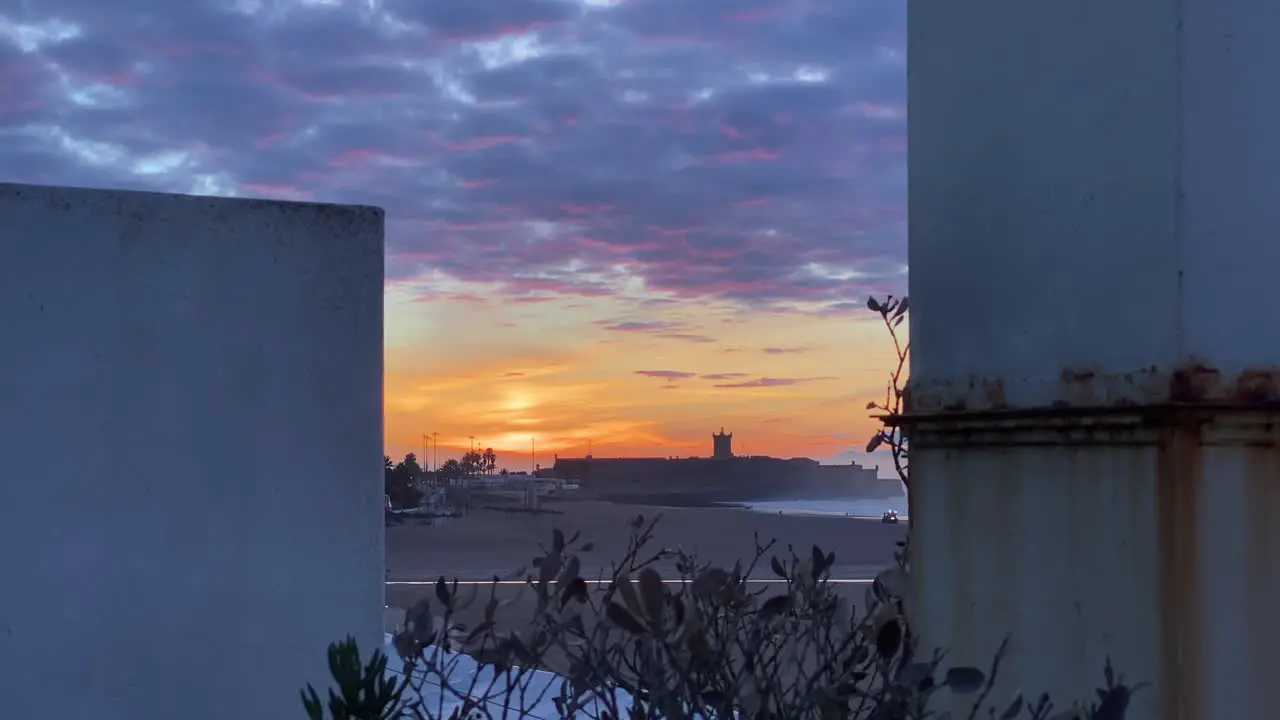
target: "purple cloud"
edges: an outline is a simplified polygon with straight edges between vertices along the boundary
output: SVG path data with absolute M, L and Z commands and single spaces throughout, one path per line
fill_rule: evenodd
M 905 4 L 899 0 L 736 0 L 603 2 L 544 0 L 229 3 L 218 0 L 121 0 L 109 14 L 91 0 L 45 0 L 0 8 L 0 157 L 6 180 L 378 204 L 388 209 L 388 278 L 430 298 L 440 292 L 436 278 L 492 283 L 495 301 L 537 302 L 564 295 L 608 297 L 638 286 L 669 299 L 720 299 L 755 307 L 804 305 L 809 312 L 840 315 L 871 293 L 900 292 L 905 280 Z M 667 330 L 672 340 L 713 342 L 708 336 L 678 328 Z
M 695 373 L 666 370 L 639 370 L 633 372 L 633 374 L 652 378 L 657 378 L 669 380 L 686 379 L 694 377 Z
M 684 323 L 665 321 L 631 321 L 619 322 L 607 321 L 601 324 L 605 330 L 620 332 L 649 334 L 656 337 L 681 341 L 699 343 L 709 343 L 716 342 L 714 338 L 703 334 L 690 331 Z
M 818 381 L 833 380 L 837 378 L 830 376 L 822 376 L 820 377 L 794 378 L 775 378 L 763 377 L 748 381 L 735 383 L 719 384 L 713 386 L 719 388 L 758 388 L 787 386 Z

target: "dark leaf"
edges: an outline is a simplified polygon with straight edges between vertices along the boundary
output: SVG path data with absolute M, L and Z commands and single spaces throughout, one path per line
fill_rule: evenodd
M 760 619 L 764 621 L 768 621 L 787 611 L 791 605 L 791 599 L 789 595 L 779 595 L 771 598 L 763 603 L 758 612 Z
M 638 596 L 630 578 L 624 573 L 618 577 L 616 585 L 617 592 L 621 597 L 626 608 L 633 616 L 643 616 L 643 609 Z
M 899 302 L 896 309 L 895 316 L 900 317 L 906 314 L 909 308 L 909 301 L 908 297 L 903 297 Z
M 729 574 L 721 568 L 712 567 L 704 570 L 696 576 L 691 584 L 691 589 L 694 595 L 702 597 L 709 596 L 717 592 L 729 582 Z
M 561 608 L 565 607 L 571 600 L 575 600 L 585 603 L 588 598 L 588 593 L 585 581 L 582 578 L 578 577 L 569 581 L 566 585 L 561 594 L 561 600 L 560 604 Z
M 553 528 L 552 534 L 553 536 L 553 551 L 558 553 L 564 550 L 565 544 L 565 537 L 562 531 L 558 528 Z
M 594 542 L 588 542 L 584 544 L 579 548 L 579 552 L 591 552 L 594 548 Z
M 898 620 L 894 619 L 884 623 L 877 632 L 875 642 L 877 653 L 883 658 L 891 658 L 897 653 L 901 646 L 902 636 L 902 629 Z
M 571 555 L 565 565 L 560 575 L 561 582 L 567 582 L 579 577 L 581 569 L 580 559 L 575 555 Z
M 392 639 L 393 648 L 397 651 L 397 655 L 403 660 L 407 660 L 418 657 L 420 650 L 420 644 L 409 631 L 403 631 L 394 635 Z
M 825 555 L 818 546 L 814 545 L 811 549 L 811 576 L 815 581 L 821 576 L 825 569 Z
M 633 634 L 641 634 L 645 632 L 645 628 L 626 608 L 619 604 L 611 601 L 606 608 L 606 617 L 613 623 L 619 627 Z
M 880 303 L 873 297 L 869 297 L 867 301 L 867 305 L 868 309 L 874 312 L 881 312 L 882 307 Z
M 878 404 L 874 401 L 869 401 L 866 406 L 866 410 L 871 410 L 876 409 L 877 405 Z
M 786 580 L 788 576 L 785 569 L 777 557 L 775 556 L 771 558 L 770 563 L 771 568 L 778 577 Z
M 434 625 L 428 600 L 424 598 L 416 602 L 406 613 L 406 623 L 411 629 L 413 638 L 420 643 L 425 645 L 431 643 Z
M 864 452 L 870 453 L 876 450 L 883 444 L 885 437 L 883 433 L 877 433 L 868 443 Z
M 661 619 L 665 595 L 663 582 L 657 571 L 650 567 L 646 567 L 640 571 L 638 576 L 641 598 L 645 615 L 650 621 L 656 623 Z
M 435 586 L 435 595 L 439 602 L 447 609 L 451 606 L 451 598 L 448 585 L 444 577 L 440 575 Z
M 981 689 L 985 682 L 985 674 L 980 669 L 966 666 L 951 667 L 946 674 L 946 683 L 952 691 L 961 694 L 967 694 L 975 692 Z
M 1129 688 L 1122 684 L 1117 684 L 1106 692 L 1099 707 L 1093 716 L 1093 720 L 1121 720 L 1125 717 L 1131 696 Z
M 558 555 L 553 554 L 545 557 L 539 568 L 538 583 L 544 585 L 552 581 L 560 571 L 561 563 Z

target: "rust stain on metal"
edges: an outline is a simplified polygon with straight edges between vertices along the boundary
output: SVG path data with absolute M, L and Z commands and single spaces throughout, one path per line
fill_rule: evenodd
M 1252 569 L 1245 576 L 1249 585 L 1243 593 L 1245 607 L 1240 609 L 1249 618 L 1271 618 L 1279 598 L 1275 578 L 1277 563 L 1277 532 L 1280 527 L 1274 512 L 1280 505 L 1280 483 L 1275 482 L 1280 466 L 1278 454 L 1274 451 L 1276 428 L 1270 427 L 1266 431 L 1273 436 L 1271 449 L 1249 448 L 1245 458 L 1245 482 L 1247 497 L 1245 516 L 1247 544 L 1244 549 L 1247 565 Z M 1271 649 L 1280 641 L 1280 629 L 1275 623 L 1260 621 L 1252 625 L 1255 640 L 1248 644 L 1247 656 L 1242 659 L 1246 668 L 1250 705 L 1255 708 L 1267 707 L 1271 702 L 1271 689 L 1280 665 Z
M 998 410 L 1007 407 L 1004 384 L 1001 379 L 995 379 L 984 384 L 983 389 L 987 407 Z
M 1191 403 L 1203 401 L 1212 396 L 1221 395 L 1221 376 L 1218 370 L 1198 362 L 1194 362 L 1186 366 L 1175 369 L 1170 379 L 1169 390 L 1169 400 L 1176 403 Z
M 1245 403 L 1264 403 L 1276 399 L 1276 372 L 1272 370 L 1248 370 L 1237 376 L 1234 396 Z
M 1096 375 L 1095 371 L 1084 369 L 1079 369 L 1065 368 L 1060 375 L 1061 381 L 1065 384 L 1072 384 L 1090 382 Z
M 1056 383 L 1043 384 L 1032 380 L 967 378 L 962 380 L 932 382 L 927 385 L 910 384 L 910 394 L 904 394 L 906 416 L 894 422 L 910 423 L 913 417 L 967 416 L 1011 414 L 1056 417 L 1142 408 L 1153 413 L 1179 412 L 1186 408 L 1197 408 L 1213 412 L 1237 409 L 1280 411 L 1280 366 L 1250 368 L 1230 374 L 1199 360 L 1171 369 L 1150 366 L 1126 373 L 1103 373 L 1092 369 L 1069 367 L 1061 370 Z M 1017 399 L 1019 394 L 1035 399 L 1036 406 Z
M 1164 717 L 1177 720 L 1206 717 L 1203 705 L 1204 689 L 1201 685 L 1204 676 L 1199 665 L 1203 652 L 1201 645 L 1201 611 L 1199 600 L 1199 565 L 1198 550 L 1200 537 L 1197 516 L 1202 481 L 1203 459 L 1201 429 L 1198 423 L 1186 423 L 1162 430 L 1157 452 L 1156 511 L 1160 580 L 1160 621 L 1162 649 L 1161 688 Z

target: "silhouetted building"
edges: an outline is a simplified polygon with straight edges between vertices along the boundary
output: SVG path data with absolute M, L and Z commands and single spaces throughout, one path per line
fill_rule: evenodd
M 875 468 L 864 468 L 855 463 L 844 465 L 823 465 L 811 458 L 782 459 L 763 456 L 734 456 L 731 435 L 722 429 L 713 435 L 713 456 L 688 458 L 664 457 L 602 458 L 595 457 L 567 458 L 556 456 L 554 466 L 537 474 L 581 483 L 583 490 L 616 499 L 627 498 L 652 502 L 655 495 L 669 494 L 686 498 L 696 497 L 705 502 L 735 502 L 777 499 L 833 499 L 898 497 L 903 495 L 902 483 L 896 478 L 880 480 Z
M 732 446 L 732 433 L 726 434 L 723 427 L 718 434 L 713 434 L 713 458 L 718 459 L 728 459 L 733 457 Z

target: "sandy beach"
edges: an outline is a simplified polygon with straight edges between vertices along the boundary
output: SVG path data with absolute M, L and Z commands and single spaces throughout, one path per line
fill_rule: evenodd
M 527 564 L 550 539 L 553 526 L 570 535 L 580 531 L 582 541 L 594 542 L 594 549 L 582 555 L 583 577 L 593 577 L 623 555 L 630 532 L 629 520 L 640 513 L 647 518 L 662 514 L 652 549 L 664 547 L 696 551 L 700 560 L 731 567 L 735 561 L 749 562 L 754 552 L 753 534 L 758 532 L 762 541 L 777 540 L 774 553 L 785 556 L 788 543 L 804 554 L 815 544 L 837 555 L 831 577 L 847 579 L 868 578 L 891 563 L 895 543 L 905 538 L 906 525 L 886 525 L 877 520 L 770 514 L 739 508 L 672 508 L 577 500 L 546 503 L 545 507 L 553 512 L 535 515 L 477 508 L 470 517 L 438 520 L 432 525 L 401 524 L 387 527 L 386 558 L 388 580 L 387 605 L 400 609 L 432 591 L 429 586 L 396 583 L 429 581 L 441 576 L 463 580 L 490 580 L 494 576 L 505 576 Z M 675 578 L 673 562 L 658 567 L 665 577 Z M 766 566 L 756 576 L 771 576 Z

